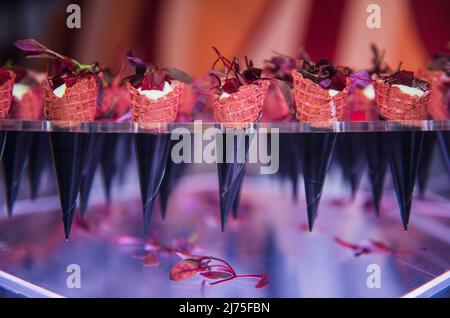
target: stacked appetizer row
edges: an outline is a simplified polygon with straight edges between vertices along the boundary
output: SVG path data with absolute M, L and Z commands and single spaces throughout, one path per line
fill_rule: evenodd
M 372 45 L 373 64 L 369 69 L 356 71 L 346 67 L 335 66 L 328 60 L 322 59 L 314 63 L 304 51 L 296 58 L 278 54 L 266 61 L 263 68 L 256 67 L 251 59 L 245 57 L 245 65 L 241 65 L 237 58 L 229 59 L 213 48 L 217 56 L 208 75 L 194 81 L 184 72 L 147 63 L 129 53 L 125 56 L 129 65 L 134 68 L 134 73 L 125 77 L 126 63 L 122 63 L 119 72 L 114 75 L 107 69 L 97 64 L 87 65 L 53 51 L 36 41 L 30 39 L 17 41 L 15 45 L 30 57 L 51 59 L 51 65 L 47 73 L 41 73 L 15 66 L 0 69 L 0 119 L 75 121 L 110 120 L 125 121 L 130 120 L 142 123 L 156 123 L 192 120 L 193 116 L 225 123 L 239 123 L 289 120 L 295 118 L 302 122 L 318 122 L 383 119 L 388 120 L 421 120 L 429 118 L 440 120 L 450 119 L 450 54 L 437 54 L 428 69 L 415 74 L 400 67 L 393 71 L 383 60 L 384 54 Z

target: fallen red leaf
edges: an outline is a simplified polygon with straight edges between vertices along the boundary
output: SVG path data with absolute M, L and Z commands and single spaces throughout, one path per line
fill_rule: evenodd
M 227 279 L 233 277 L 233 275 L 232 274 L 228 272 L 214 271 L 210 271 L 208 272 L 200 273 L 203 277 L 214 280 L 219 279 Z
M 186 259 L 176 264 L 171 268 L 170 275 L 170 279 L 174 281 L 182 281 L 187 279 L 202 271 L 201 265 L 201 261 L 193 259 Z
M 152 251 L 148 253 L 147 253 L 143 258 L 142 262 L 144 266 L 154 266 L 159 264 L 159 262 L 158 257 L 156 252 Z
M 255 286 L 255 288 L 263 288 L 269 285 L 269 281 L 268 276 L 267 274 L 263 274 Z

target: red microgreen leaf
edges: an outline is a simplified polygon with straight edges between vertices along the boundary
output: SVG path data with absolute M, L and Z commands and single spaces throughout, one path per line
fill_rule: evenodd
M 187 279 L 202 271 L 201 265 L 201 261 L 200 260 L 192 259 L 186 259 L 176 264 L 171 268 L 170 275 L 170 279 L 174 281 L 182 281 Z
M 228 279 L 234 276 L 232 274 L 228 272 L 216 271 L 206 271 L 208 272 L 200 273 L 200 275 L 208 279 L 215 280 Z
M 263 274 L 263 276 L 262 274 L 259 280 L 255 286 L 255 288 L 259 288 L 257 289 L 263 288 L 269 285 L 270 281 L 269 283 L 268 275 L 267 274 Z

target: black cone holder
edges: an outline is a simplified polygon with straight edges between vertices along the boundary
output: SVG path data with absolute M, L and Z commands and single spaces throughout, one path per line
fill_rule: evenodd
M 172 161 L 170 155 L 167 160 L 166 168 L 165 173 L 160 189 L 160 200 L 161 214 L 163 219 L 165 219 L 167 212 L 167 208 L 170 195 L 184 172 L 186 168 L 186 163 L 176 163 Z M 171 141 L 170 146 L 170 153 L 172 150 L 172 148 L 177 141 Z
M 7 133 L 3 131 L 1 131 L 0 134 L 0 160 L 2 160 L 3 154 L 4 149 L 6 140 L 6 135 Z
M 80 187 L 80 213 L 82 218 L 84 217 L 87 211 L 89 200 L 89 198 L 96 171 L 99 164 L 101 153 L 102 155 L 105 134 L 91 134 L 88 147 L 88 154 L 86 158 L 86 163 L 84 168 L 82 181 Z
M 381 200 L 383 195 L 384 185 L 388 162 L 383 135 L 383 133 L 377 132 L 373 132 L 371 133 L 365 133 L 365 150 L 368 166 L 368 175 L 372 192 L 375 211 L 377 216 L 380 216 L 381 208 Z
M 424 200 L 426 192 L 429 177 L 432 159 L 433 154 L 435 147 L 435 140 L 436 140 L 434 132 L 425 132 L 424 137 L 417 175 L 417 184 L 420 198 Z
M 39 132 L 34 133 L 29 152 L 29 159 L 27 163 L 28 167 L 28 178 L 30 186 L 31 198 L 33 201 L 37 196 L 41 179 L 43 173 L 50 164 L 51 158 L 51 152 L 49 139 L 47 133 Z
M 307 208 L 308 224 L 309 230 L 312 231 L 315 219 L 317 218 L 319 204 L 322 192 L 323 186 L 333 153 L 336 140 L 336 133 L 306 133 L 300 135 L 300 149 L 302 168 L 304 179 Z
M 394 183 L 395 190 L 399 206 L 404 230 L 407 231 L 411 209 L 414 188 L 424 136 L 424 132 L 420 131 L 403 131 L 401 132 L 390 132 L 384 134 L 384 138 L 389 162 Z
M 448 131 L 440 131 L 442 132 L 438 132 L 438 138 L 439 144 L 444 162 L 445 167 L 446 166 L 448 174 L 450 181 L 450 132 Z
M 105 134 L 103 141 L 103 148 L 102 153 L 100 157 L 100 164 L 102 175 L 104 190 L 107 203 L 111 203 L 111 192 L 113 181 L 117 173 L 118 169 L 117 170 L 116 154 L 118 142 L 118 134 Z
M 219 190 L 221 218 L 221 229 L 224 231 L 228 216 L 236 201 L 245 173 L 245 163 L 247 160 L 251 140 L 255 135 L 241 132 L 231 133 L 226 133 L 222 133 L 222 144 L 218 143 L 219 138 L 216 138 L 216 148 L 220 159 L 223 158 L 223 162 L 218 161 L 217 167 L 218 167 Z M 231 137 L 235 141 L 230 145 Z
M 140 185 L 144 220 L 144 232 L 146 237 L 149 234 L 150 220 L 159 190 L 165 173 L 166 163 L 168 158 L 170 146 L 170 134 L 147 134 L 139 133 L 134 136 L 136 155 Z
M 279 136 L 279 155 L 280 163 L 279 170 L 278 174 L 283 178 L 288 178 L 292 185 L 292 195 L 294 200 L 296 200 L 298 195 L 298 182 L 300 175 L 301 171 L 300 148 L 300 143 L 299 134 L 291 133 L 281 133 Z
M 20 184 L 22 174 L 32 141 L 34 133 L 12 131 L 7 133 L 7 136 L 3 158 L 4 172 L 6 195 L 6 199 L 8 214 L 10 217 L 13 212 L 13 208 Z
M 77 199 L 79 193 L 89 146 L 89 141 L 92 134 L 85 133 L 51 132 L 50 135 L 51 146 L 58 186 L 64 225 L 65 234 L 66 240 L 70 235 L 71 226 L 76 209 Z
M 344 179 L 350 187 L 352 200 L 355 198 L 363 172 L 365 163 L 363 153 L 363 133 L 340 133 L 337 138 L 336 145 L 335 154 L 341 167 Z

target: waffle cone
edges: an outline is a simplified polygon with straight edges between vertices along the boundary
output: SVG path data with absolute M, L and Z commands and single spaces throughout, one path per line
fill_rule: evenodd
M 327 89 L 322 88 L 321 86 L 302 76 L 297 70 L 293 70 L 292 73 L 294 81 L 294 89 L 296 113 L 296 117 L 298 121 L 315 122 L 324 122 L 345 120 L 348 116 L 349 112 L 348 107 L 349 100 L 348 87 L 348 79 L 347 82 L 347 86 L 335 96 L 330 96 Z
M 179 105 L 184 89 L 184 84 L 179 82 L 172 91 L 166 95 L 156 100 L 152 100 L 142 94 L 130 84 L 127 82 L 127 86 L 130 102 L 132 119 L 134 122 L 147 123 L 161 123 L 174 122 L 176 119 Z
M 12 94 L 15 78 L 16 76 L 14 72 L 10 71 L 9 70 L 10 75 L 10 79 L 1 85 L 0 86 L 0 119 L 4 119 L 8 117 L 8 114 L 11 106 L 12 100 Z
M 427 91 L 422 97 L 412 96 L 403 92 L 398 88 L 385 83 L 381 80 L 377 80 L 375 83 L 377 110 L 380 116 L 388 120 L 424 120 L 427 116 L 427 111 L 431 96 L 430 91 Z
M 15 99 L 12 105 L 10 112 L 10 118 L 16 119 L 27 120 L 40 120 L 44 119 L 44 93 L 42 87 L 36 86 L 31 88 L 28 92 L 24 94 L 20 100 Z
M 446 76 L 444 72 L 440 71 L 429 71 L 420 74 L 423 78 L 427 79 L 431 83 L 432 87 L 430 103 L 428 108 L 428 112 L 432 119 L 439 120 L 446 120 L 450 119 L 450 110 L 446 104 L 445 99 L 445 94 L 447 89 L 449 89 L 450 81 L 450 77 Z
M 67 87 L 64 94 L 61 98 L 55 95 L 52 89 L 47 81 L 44 82 L 45 104 L 45 114 L 48 120 L 63 121 L 90 121 L 94 120 L 97 106 L 98 88 L 95 78 L 92 76 L 83 77 L 79 78 L 73 86 Z
M 216 121 L 223 123 L 250 123 L 257 122 L 260 118 L 265 98 L 267 94 L 270 83 L 264 80 L 265 81 L 260 81 L 256 84 L 244 85 L 240 87 L 238 92 L 234 93 L 227 97 L 221 98 L 215 94 L 214 98 L 214 117 Z

